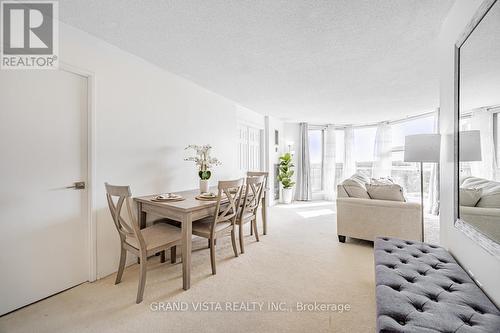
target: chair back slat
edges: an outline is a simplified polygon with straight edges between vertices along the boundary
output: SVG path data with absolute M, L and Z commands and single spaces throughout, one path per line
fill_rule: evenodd
M 263 192 L 265 184 L 265 178 L 264 174 L 259 176 L 251 176 L 247 177 L 246 182 L 246 189 L 243 197 L 241 213 L 241 218 L 245 214 L 250 213 L 255 214 L 261 202 Z
M 230 222 L 234 225 L 236 217 L 238 215 L 241 198 L 243 187 L 244 180 L 241 177 L 241 179 L 226 181 L 219 181 L 218 186 L 218 194 L 214 217 L 211 227 L 211 236 L 214 237 L 217 223 Z M 222 205 L 222 201 L 225 201 L 226 197 L 228 202 Z
M 248 171 L 247 173 L 247 177 L 253 177 L 264 176 L 264 186 L 267 187 L 268 183 L 269 172 L 259 171 Z
M 131 207 L 131 192 L 129 186 L 116 186 L 105 183 L 108 206 L 116 228 L 122 242 L 127 242 L 127 238 L 133 238 L 137 239 L 140 249 L 145 249 L 145 242 L 141 233 L 136 219 Z M 124 204 L 125 204 L 131 223 L 128 223 L 122 214 Z

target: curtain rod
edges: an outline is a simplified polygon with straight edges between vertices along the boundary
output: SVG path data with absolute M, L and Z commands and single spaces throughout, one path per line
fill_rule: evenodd
M 373 123 L 359 124 L 356 125 L 352 124 L 337 125 L 333 124 L 325 124 L 323 125 L 311 124 L 307 126 L 321 128 L 325 128 L 330 125 L 337 129 L 341 129 L 349 127 L 356 128 L 373 127 L 378 125 L 382 123 L 395 124 L 415 119 L 421 118 L 435 114 L 439 111 L 439 107 L 436 110 L 415 115 L 408 116 L 404 118 L 374 122 Z
M 495 113 L 500 112 L 500 104 L 496 105 L 494 105 L 490 106 L 477 108 L 465 111 L 462 113 L 460 115 L 461 118 L 468 118 L 472 116 L 473 112 L 481 110 L 492 111 Z

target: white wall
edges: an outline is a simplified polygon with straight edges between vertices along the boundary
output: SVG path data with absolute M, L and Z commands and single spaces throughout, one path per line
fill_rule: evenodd
M 492 256 L 457 229 L 454 226 L 454 179 L 453 144 L 454 118 L 454 45 L 460 35 L 463 31 L 482 2 L 481 0 L 470 0 L 468 1 L 456 1 L 443 25 L 440 37 L 439 59 L 441 71 L 440 76 L 440 106 L 441 110 L 440 129 L 443 139 L 441 165 L 441 198 L 440 233 L 441 241 L 464 267 L 469 270 L 482 285 L 485 291 L 496 304 L 500 306 L 500 261 Z
M 214 148 L 213 154 L 224 163 L 213 170 L 213 185 L 219 179 L 227 179 L 238 176 L 237 163 L 237 137 L 236 126 L 240 116 L 245 121 L 261 124 L 265 121 L 263 116 L 238 106 L 233 102 L 184 79 L 163 70 L 141 59 L 77 29 L 61 23 L 60 28 L 60 58 L 62 62 L 93 72 L 96 80 L 96 122 L 96 193 L 97 231 L 97 277 L 103 277 L 117 270 L 119 255 L 119 239 L 105 203 L 104 182 L 115 184 L 130 184 L 134 195 L 139 195 L 196 188 L 199 184 L 194 163 L 182 161 L 186 154 L 183 148 L 189 144 L 211 144 Z
M 274 172 L 274 164 L 279 163 L 279 156 L 284 153 L 285 149 L 286 140 L 284 136 L 285 129 L 282 121 L 276 118 L 270 116 L 266 116 L 265 120 L 266 126 L 265 125 L 266 147 L 266 169 L 269 173 L 269 182 L 268 186 L 270 189 L 268 200 L 269 205 L 273 205 L 277 203 L 274 199 L 275 194 L 274 187 L 275 178 L 277 177 Z M 277 130 L 279 134 L 278 141 L 278 146 L 275 145 L 275 131 Z
M 297 182 L 297 167 L 299 163 L 297 155 L 298 151 L 298 147 L 300 135 L 300 128 L 299 123 L 285 123 L 284 127 L 285 135 L 285 144 L 293 143 L 292 151 L 296 153 L 292 156 L 293 163 L 295 166 L 294 171 L 296 172 L 292 178 L 294 182 Z M 295 193 L 296 185 L 294 188 L 293 198 L 295 198 Z

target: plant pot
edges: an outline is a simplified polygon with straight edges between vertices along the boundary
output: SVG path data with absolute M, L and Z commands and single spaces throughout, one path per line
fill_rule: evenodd
M 200 189 L 200 193 L 205 193 L 209 192 L 209 180 L 206 180 L 200 179 L 200 184 L 199 182 Z
M 282 203 L 286 204 L 290 204 L 292 202 L 292 198 L 293 190 L 292 188 L 283 188 L 282 191 Z

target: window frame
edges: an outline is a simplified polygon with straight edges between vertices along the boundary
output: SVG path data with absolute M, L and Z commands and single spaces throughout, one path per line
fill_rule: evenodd
M 312 193 L 316 194 L 320 194 L 324 193 L 324 170 L 325 148 L 325 132 L 326 126 L 322 126 L 308 125 L 308 136 L 310 131 L 320 131 L 321 133 L 321 140 L 320 138 L 321 146 L 321 165 L 320 169 L 321 173 L 320 182 L 321 182 L 320 189 L 318 190 L 312 190 Z M 309 162 L 311 165 L 310 161 Z M 311 174 L 311 169 L 310 172 Z

